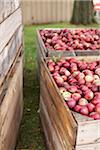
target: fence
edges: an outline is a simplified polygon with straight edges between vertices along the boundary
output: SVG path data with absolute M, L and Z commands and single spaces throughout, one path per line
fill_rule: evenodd
M 73 5 L 73 1 L 75 0 L 22 0 L 23 19 L 24 24 L 33 24 L 48 23 L 59 22 L 70 21 L 72 15 Z

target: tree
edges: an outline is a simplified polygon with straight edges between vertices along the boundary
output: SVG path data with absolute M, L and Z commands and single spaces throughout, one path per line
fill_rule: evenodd
M 73 13 L 71 21 L 71 23 L 76 24 L 86 24 L 84 25 L 89 24 L 90 24 L 94 22 L 94 11 L 93 4 L 93 0 L 75 0 L 74 3 Z

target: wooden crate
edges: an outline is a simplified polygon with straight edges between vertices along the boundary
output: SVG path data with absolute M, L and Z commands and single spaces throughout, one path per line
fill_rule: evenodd
M 100 150 L 100 121 L 98 120 L 93 120 L 93 119 L 82 115 L 78 113 L 72 111 L 66 106 L 63 98 L 59 92 L 59 90 L 50 73 L 44 60 L 41 61 L 40 76 L 40 115 L 43 128 L 46 138 L 48 149 L 57 150 Z M 86 56 L 88 57 L 77 57 L 77 59 L 79 59 L 83 61 L 86 61 L 100 60 L 100 57 L 90 56 Z
M 16 145 L 17 135 L 18 137 L 18 132 L 20 124 L 22 118 L 23 106 L 23 57 L 21 56 L 20 55 L 16 61 L 16 64 L 14 66 L 11 70 L 9 77 L 6 81 L 6 92 L 2 102 L 0 106 L 0 150 L 14 150 Z
M 54 51 L 56 50 L 51 50 L 46 48 L 40 34 L 40 30 L 43 30 L 41 29 L 39 30 L 37 30 L 38 44 L 39 46 L 40 44 L 40 50 L 43 55 L 42 56 L 42 57 L 46 56 L 44 57 L 48 56 L 46 57 L 59 56 L 63 56 L 67 57 L 74 56 L 88 56 L 86 55 L 91 56 L 96 55 L 96 56 L 100 55 L 100 50 L 90 51 L 92 50 L 78 50 L 74 51 L 74 50 L 70 52 L 65 50 L 61 51 L 63 50 L 58 50 Z M 52 30 L 50 29 L 55 30 L 58 28 L 46 28 L 46 30 Z M 75 30 L 71 28 L 70 28 L 68 29 Z M 78 29 L 77 27 L 76 29 Z

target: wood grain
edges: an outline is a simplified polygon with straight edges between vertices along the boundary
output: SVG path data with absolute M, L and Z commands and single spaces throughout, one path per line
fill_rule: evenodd
M 12 37 L 13 35 L 22 23 L 21 9 L 20 8 L 18 9 L 10 16 L 2 23 L 0 25 L 0 54 L 1 52 L 7 44 Z
M 52 101 L 52 97 L 51 97 L 47 88 L 45 85 L 45 83 L 41 82 L 40 86 L 42 86 L 41 91 L 40 99 L 42 97 L 45 108 L 46 109 L 52 125 L 54 129 L 58 139 L 59 139 L 60 142 L 58 143 L 61 145 L 62 149 L 66 150 L 67 149 L 72 149 L 72 145 L 70 144 L 71 142 L 69 140 L 68 136 L 65 131 L 62 124 L 57 111 Z
M 11 77 L 9 81 L 9 86 L 3 101 L 0 107 L 0 150 L 11 150 L 15 149 L 16 139 L 17 139 L 18 131 L 22 116 L 23 108 L 23 102 L 22 98 L 23 90 L 22 91 L 23 83 L 23 61 L 22 57 L 20 58 L 19 58 L 16 64 L 15 68 L 16 68 L 14 73 L 12 77 L 12 74 Z
M 9 68 L 12 64 L 13 60 L 14 60 L 17 53 L 20 47 L 21 46 L 23 41 L 22 40 L 22 31 L 23 29 L 21 25 L 16 31 L 6 46 L 2 51 L 0 54 L 0 76 L 4 76 L 5 73 L 8 68 L 9 70 Z
M 1 0 L 0 3 L 0 24 L 2 22 L 10 15 L 19 7 L 19 0 Z

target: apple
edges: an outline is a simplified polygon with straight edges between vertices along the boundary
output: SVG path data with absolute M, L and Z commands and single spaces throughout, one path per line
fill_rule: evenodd
M 93 103 L 95 105 L 99 104 L 100 102 L 100 98 L 98 97 L 94 97 L 94 99 L 90 102 Z
M 94 77 L 94 80 L 99 80 L 100 79 L 98 75 L 95 74 L 93 77 Z
M 72 93 L 75 93 L 77 91 L 77 87 L 75 86 L 69 86 L 68 91 Z
M 64 81 L 67 81 L 67 77 L 64 75 L 60 76 L 62 77 Z
M 85 92 L 85 97 L 84 95 L 85 99 L 90 100 L 92 100 L 94 96 L 93 92 L 90 90 L 89 90 Z
M 80 112 L 80 111 L 82 107 L 81 105 L 76 105 L 74 108 L 74 109 L 76 112 Z
M 80 109 L 80 113 L 84 115 L 88 115 L 89 113 L 89 111 L 87 107 L 85 106 L 84 106 Z
M 59 90 L 62 95 L 64 91 L 65 93 L 66 91 L 67 90 L 63 87 L 60 87 Z
M 96 120 L 100 120 L 100 114 L 96 112 L 93 112 L 89 114 L 90 117 Z
M 66 92 L 62 92 L 64 93 L 62 94 L 64 99 L 67 101 L 69 101 L 71 97 L 71 93 L 67 91 Z
M 93 82 L 94 79 L 92 75 L 86 75 L 85 77 L 85 81 L 88 82 L 86 83 Z
M 81 85 L 81 89 L 84 93 L 85 92 L 90 89 L 85 85 Z
M 75 77 L 81 72 L 77 70 L 78 71 L 74 71 L 72 75 L 74 76 L 72 77 Z
M 91 89 L 93 92 L 97 92 L 98 90 L 98 86 L 94 85 L 93 84 Z
M 98 80 L 94 80 L 94 82 L 93 82 L 96 86 L 100 86 L 100 79 L 96 79 Z
M 96 106 L 91 103 L 89 103 L 88 102 L 87 107 L 89 111 L 89 112 L 93 112 L 93 111 L 95 107 Z
M 65 69 L 69 68 L 70 65 L 69 62 L 66 61 L 63 65 L 63 67 L 67 68 Z
M 100 92 L 95 92 L 95 96 L 99 98 L 100 98 Z
M 95 111 L 99 113 L 100 115 L 100 103 L 95 106 Z
M 76 103 L 77 102 L 73 99 L 72 99 L 68 101 L 67 104 L 69 107 L 70 109 L 71 107 L 71 109 L 75 107 Z
M 84 85 L 85 84 L 85 80 L 83 79 L 78 79 L 79 86 L 80 85 Z
M 67 77 L 71 75 L 71 74 L 66 68 L 65 74 Z
M 95 75 L 96 73 L 99 77 L 100 75 L 100 68 L 97 68 L 95 71 Z
M 73 99 L 77 101 L 81 98 L 81 95 L 78 93 L 73 93 L 72 96 Z
M 61 76 L 57 76 L 56 75 L 55 80 L 58 86 L 62 86 L 62 85 L 64 82 L 63 78 Z
M 80 100 L 79 98 L 78 104 L 82 106 L 84 106 L 88 104 L 88 102 L 85 98 L 81 98 Z
M 91 75 L 92 77 L 93 73 L 93 72 L 88 69 L 81 71 L 86 75 Z

